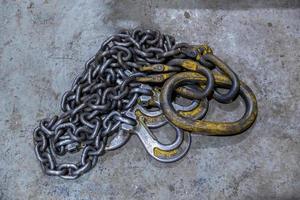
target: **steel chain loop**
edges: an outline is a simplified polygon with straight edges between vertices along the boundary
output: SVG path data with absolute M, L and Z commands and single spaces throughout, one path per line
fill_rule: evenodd
M 35 153 L 45 174 L 53 176 L 58 176 L 65 179 L 75 179 L 91 170 L 97 163 L 99 156 L 103 155 L 109 139 L 122 130 L 122 126 L 135 127 L 138 122 L 126 114 L 138 104 L 142 96 L 152 98 L 155 88 L 162 88 L 161 96 L 166 94 L 171 96 L 173 90 L 180 96 L 199 102 L 213 98 L 222 103 L 231 103 L 240 93 L 240 82 L 237 76 L 231 69 L 215 56 L 207 45 L 190 45 L 186 43 L 176 43 L 173 36 L 163 34 L 156 30 L 132 29 L 134 30 L 123 30 L 116 34 L 111 36 L 104 41 L 97 53 L 86 62 L 83 72 L 75 78 L 70 89 L 63 94 L 60 106 L 63 113 L 58 116 L 41 120 L 38 126 L 33 133 L 33 138 L 35 146 Z M 171 123 L 184 131 L 187 125 L 173 120 L 174 112 L 178 112 L 173 108 L 174 102 L 170 101 L 171 97 L 160 97 L 160 99 L 167 99 L 168 102 L 160 102 L 163 113 L 168 112 L 166 116 Z M 180 117 L 191 123 L 195 120 L 201 120 L 208 108 L 202 108 L 200 103 L 197 109 L 187 110 L 185 115 L 179 113 Z M 171 87 L 172 83 L 168 82 L 168 89 L 164 84 L 166 80 L 172 77 L 186 71 L 192 71 L 203 76 L 194 75 L 194 79 L 182 78 L 182 84 L 176 83 L 176 87 Z M 223 94 L 216 90 L 215 75 L 212 70 L 216 68 L 221 72 L 217 83 L 227 88 L 228 92 Z M 77 154 L 81 157 L 75 162 L 59 162 L 59 160 L 68 160 L 69 154 Z M 188 146 L 178 158 L 183 156 L 188 151 Z M 190 113 L 198 118 L 186 117 Z M 155 105 L 160 107 L 158 98 Z M 256 106 L 256 99 L 251 105 Z M 224 82 L 221 75 L 227 78 Z M 157 118 L 167 120 L 165 117 Z M 171 110 L 166 110 L 171 105 Z M 163 150 L 158 152 L 163 155 Z M 165 159 L 155 158 L 159 160 Z

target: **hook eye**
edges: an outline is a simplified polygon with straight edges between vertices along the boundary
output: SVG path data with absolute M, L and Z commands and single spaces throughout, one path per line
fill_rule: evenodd
M 165 151 L 171 150 L 178 147 L 182 142 L 183 140 L 183 131 L 180 129 L 172 125 L 171 126 L 175 129 L 176 137 L 175 141 L 174 141 L 170 144 L 163 144 L 160 142 L 158 140 L 149 128 L 145 122 L 145 118 L 142 113 L 137 110 L 135 113 L 137 117 L 138 126 L 135 128 L 135 132 L 138 136 L 149 153 L 151 152 L 152 153 L 155 147 L 157 147 L 163 150 L 167 150 Z
M 159 148 L 158 147 L 154 148 L 153 154 L 150 154 L 153 158 L 161 162 L 168 163 L 177 161 L 184 157 L 187 153 L 191 145 L 191 134 L 187 132 L 183 134 L 184 136 L 184 138 L 182 144 L 178 147 L 172 150 L 167 151 Z
M 145 109 L 141 110 L 139 109 L 135 112 L 139 115 L 143 115 L 144 122 L 148 128 L 159 128 L 167 124 L 168 122 L 164 115 L 162 114 L 161 110 L 155 111 L 149 111 Z
M 176 134 L 176 139 L 170 144 L 163 144 L 154 136 L 152 132 L 148 127 L 145 122 L 144 116 L 143 115 L 136 112 L 137 120 L 137 125 L 134 131 L 138 136 L 145 148 L 148 153 L 155 159 L 162 162 L 173 162 L 178 160 L 184 156 L 188 151 L 191 143 L 191 138 L 190 134 L 186 134 L 180 129 L 170 124 L 175 130 Z

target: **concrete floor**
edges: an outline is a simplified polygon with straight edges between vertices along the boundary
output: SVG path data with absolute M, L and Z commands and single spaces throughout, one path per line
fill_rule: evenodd
M 275 1 L 267 0 L 252 1 L 248 0 L 240 2 L 228 0 L 222 1 L 162 1 L 148 0 L 143 2 L 137 1 L 98 0 L 87 1 L 48 0 L 40 1 L 1 0 L 0 9 L 0 189 L 0 200 L 23 199 L 186 199 L 300 199 L 300 79 L 300 1 L 294 0 Z M 166 33 L 174 35 L 180 41 L 195 43 L 209 42 L 217 55 L 224 59 L 255 92 L 259 105 L 259 116 L 253 127 L 242 135 L 227 137 L 194 136 L 191 149 L 186 157 L 178 162 L 170 164 L 159 163 L 148 156 L 137 138 L 133 136 L 126 146 L 116 151 L 105 154 L 93 170 L 76 181 L 68 181 L 43 175 L 33 152 L 32 131 L 40 119 L 59 113 L 59 102 L 63 92 L 70 88 L 73 78 L 83 70 L 83 63 L 95 53 L 104 39 L 124 27 L 128 28 L 138 26 L 156 28 Z M 243 111 L 243 104 L 238 101 L 230 105 L 225 106 L 217 104 L 209 112 L 208 119 L 230 120 L 239 118 Z

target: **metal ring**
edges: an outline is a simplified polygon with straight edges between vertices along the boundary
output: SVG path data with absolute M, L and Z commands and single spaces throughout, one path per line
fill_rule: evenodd
M 206 54 L 202 57 L 206 60 L 212 63 L 219 69 L 230 79 L 231 83 L 231 85 L 229 91 L 225 94 L 219 93 L 219 92 L 215 90 L 213 96 L 216 100 L 217 101 L 221 103 L 229 103 L 233 101 L 235 99 L 239 92 L 240 84 L 238 76 L 237 76 L 231 68 L 220 59 L 214 55 L 212 54 Z
M 254 122 L 257 116 L 257 102 L 255 96 L 250 88 L 244 83 L 240 82 L 241 86 L 239 94 L 244 99 L 246 108 L 245 114 L 243 116 L 240 120 L 233 122 L 214 122 L 202 120 L 194 120 L 180 116 L 175 110 L 171 103 L 170 104 L 172 94 L 175 88 L 181 83 L 185 81 L 191 80 L 195 80 L 206 83 L 206 78 L 199 74 L 194 72 L 183 72 L 175 75 L 171 78 L 166 81 L 162 89 L 162 94 L 160 97 L 160 101 L 161 107 L 166 117 L 170 122 L 179 127 L 185 130 L 200 133 L 198 132 L 207 133 L 210 135 L 231 135 L 238 134 L 248 129 Z M 215 76 L 216 86 L 218 87 L 227 88 L 231 87 L 231 82 L 226 76 L 218 75 Z

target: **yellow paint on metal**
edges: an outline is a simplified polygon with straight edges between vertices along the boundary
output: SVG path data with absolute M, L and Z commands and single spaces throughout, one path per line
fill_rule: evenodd
M 169 65 L 159 64 L 153 64 L 155 65 L 142 66 L 138 69 L 139 71 L 144 72 L 167 72 L 172 70 L 172 67 L 168 66 Z
M 199 45 L 194 47 L 194 49 L 195 49 L 200 53 L 198 54 L 197 54 L 196 58 L 195 58 L 198 62 L 202 56 L 208 54 L 213 54 L 213 50 L 207 45 L 209 44 L 202 44 L 204 45 Z
M 156 157 L 164 156 L 165 157 L 170 157 L 177 154 L 178 150 L 176 149 L 168 151 L 163 150 L 156 147 L 156 148 L 153 149 L 153 152 Z
M 255 96 L 250 88 L 244 83 L 240 81 L 241 86 L 241 90 L 243 90 L 245 98 L 252 104 L 251 110 L 246 117 L 246 114 L 240 119 L 236 121 L 232 122 L 216 122 L 201 120 L 189 120 L 187 121 L 172 111 L 168 109 L 163 109 L 164 105 L 166 105 L 167 100 L 163 100 L 165 96 L 161 95 L 160 100 L 161 105 L 165 115 L 168 120 L 172 122 L 176 126 L 188 131 L 198 133 L 206 133 L 210 135 L 232 135 L 240 133 L 247 129 L 252 125 L 255 120 L 257 116 L 257 101 Z M 192 72 L 182 72 L 181 75 L 184 76 L 190 80 L 196 80 L 205 84 L 206 82 L 206 77 L 198 73 Z M 221 87 L 224 86 L 225 88 L 231 85 L 231 80 L 227 76 L 221 75 L 215 75 L 216 85 Z M 164 84 L 162 92 L 166 89 Z
M 179 111 L 179 115 L 181 115 L 181 116 L 190 118 L 198 115 L 203 110 L 201 102 L 197 107 L 189 111 Z
M 183 61 L 181 66 L 188 70 L 193 71 L 197 71 L 198 65 L 200 65 L 196 62 L 192 60 L 186 59 L 188 60 L 185 60 Z
M 162 74 L 154 74 L 143 77 L 138 77 L 137 76 L 136 81 L 143 83 L 161 83 L 165 81 L 165 80 L 169 78 L 176 73 L 164 73 Z

